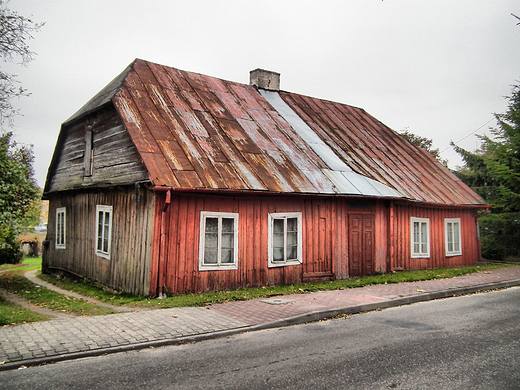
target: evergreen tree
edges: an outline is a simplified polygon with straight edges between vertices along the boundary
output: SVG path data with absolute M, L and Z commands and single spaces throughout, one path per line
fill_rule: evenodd
M 502 114 L 495 114 L 497 121 L 497 127 L 490 130 L 493 137 L 485 136 L 478 136 L 482 141 L 481 149 L 472 153 L 452 144 L 464 161 L 465 167 L 457 172 L 460 178 L 488 201 L 492 207 L 492 211 L 496 213 L 505 212 L 520 212 L 520 87 L 516 84 L 512 89 L 512 93 L 509 99 L 508 109 Z
M 491 214 L 485 216 L 480 219 L 482 252 L 484 258 L 492 260 L 520 260 L 520 86 L 514 85 L 510 96 L 507 110 L 502 114 L 494 114 L 497 121 L 497 127 L 490 130 L 492 136 L 478 136 L 482 141 L 482 147 L 473 153 L 451 144 L 463 159 L 466 165 L 455 173 L 467 184 L 483 197 L 491 206 Z

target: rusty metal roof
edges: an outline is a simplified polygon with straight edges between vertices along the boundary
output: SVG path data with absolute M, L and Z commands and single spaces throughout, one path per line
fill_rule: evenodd
M 276 92 L 260 90 L 253 86 L 236 83 L 135 59 L 133 64 L 100 93 L 102 98 L 94 98 L 70 120 L 92 111 L 99 102 L 106 103 L 108 94 L 120 115 L 139 153 L 153 185 L 181 188 L 263 191 L 282 193 L 329 194 L 407 199 L 431 204 L 452 205 L 485 205 L 485 201 L 470 189 L 428 153 L 406 141 L 398 134 L 359 108 L 287 92 Z

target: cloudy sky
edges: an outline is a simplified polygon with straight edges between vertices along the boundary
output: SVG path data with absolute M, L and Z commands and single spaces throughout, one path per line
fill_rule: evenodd
M 136 58 L 237 82 L 248 83 L 250 69 L 261 68 L 281 72 L 281 89 L 361 107 L 397 132 L 405 129 L 431 139 L 452 168 L 462 163 L 449 146 L 450 140 L 471 151 L 479 145 L 475 134 L 485 134 L 496 123 L 492 114 L 505 111 L 512 84 L 520 81 L 520 26 L 511 13 L 520 16 L 520 2 L 516 0 L 332 0 L 325 1 L 287 0 L 137 0 L 10 0 L 9 8 L 46 24 L 29 43 L 38 56 L 26 68 L 11 64 L 2 64 L 3 69 L 15 74 L 32 96 L 14 102 L 24 116 L 16 119 L 15 140 L 34 145 L 36 178 L 42 188 L 61 125 Z

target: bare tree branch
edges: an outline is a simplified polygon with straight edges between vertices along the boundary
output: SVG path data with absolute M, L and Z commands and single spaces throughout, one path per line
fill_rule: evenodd
M 19 60 L 20 65 L 25 65 L 32 60 L 35 53 L 29 49 L 28 41 L 33 38 L 32 34 L 40 29 L 45 23 L 36 23 L 31 20 L 7 8 L 8 1 L 0 0 L 0 56 L 4 62 L 13 62 Z M 13 107 L 11 102 L 13 98 L 28 95 L 27 90 L 23 89 L 20 84 L 15 75 L 0 70 L 0 128 L 13 125 L 13 118 L 18 112 Z

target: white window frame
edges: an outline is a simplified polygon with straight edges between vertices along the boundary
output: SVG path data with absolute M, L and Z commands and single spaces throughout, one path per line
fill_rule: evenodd
M 412 258 L 430 258 L 430 226 L 428 218 L 423 218 L 411 217 L 411 255 Z M 415 224 L 419 224 L 419 232 L 418 241 L 416 241 L 415 228 Z M 426 239 L 424 239 L 422 226 L 426 223 Z M 417 245 L 419 246 L 419 251 L 415 250 Z M 423 245 L 426 244 L 426 250 L 425 252 Z
M 461 229 L 461 222 L 460 218 L 446 218 L 445 221 L 445 235 L 446 255 L 447 257 L 451 256 L 455 256 L 462 255 Z M 453 229 L 454 225 L 458 225 L 458 232 Z M 449 227 L 451 225 L 451 232 Z M 452 236 L 450 238 L 450 232 Z M 450 243 L 452 247 L 450 249 Z M 458 248 L 456 247 L 458 243 Z
M 56 249 L 66 249 L 66 207 L 61 207 L 56 209 L 56 234 L 55 245 Z
M 200 225 L 199 248 L 199 271 L 220 270 L 234 270 L 238 269 L 238 249 L 239 213 L 200 211 Z M 205 251 L 206 225 L 207 218 L 218 218 L 218 224 L 217 257 L 217 263 L 204 263 Z M 234 219 L 233 230 L 233 263 L 221 263 L 222 227 L 222 218 Z
M 113 207 L 105 205 L 96 205 L 96 215 L 95 238 L 95 245 L 96 255 L 109 260 L 111 253 L 111 245 L 112 225 L 112 221 Z M 108 233 L 105 239 L 105 225 L 103 222 L 102 229 L 101 233 L 99 227 L 99 215 L 101 211 L 103 214 L 103 218 L 105 218 L 108 212 Z M 101 245 L 100 249 L 99 244 L 100 233 L 102 238 Z M 104 244 L 107 240 L 107 250 L 104 250 L 105 245 Z
M 268 216 L 268 268 L 302 264 L 302 259 L 303 246 L 302 241 L 302 212 L 289 212 L 287 213 L 270 213 Z M 274 220 L 283 218 L 284 222 L 284 261 L 274 261 Z M 297 218 L 297 258 L 293 259 L 287 260 L 287 218 Z

